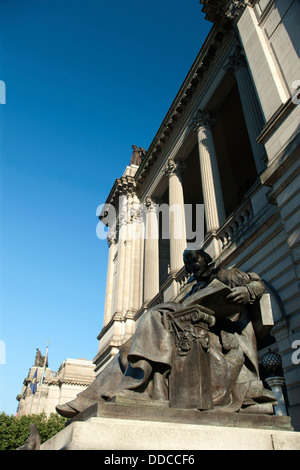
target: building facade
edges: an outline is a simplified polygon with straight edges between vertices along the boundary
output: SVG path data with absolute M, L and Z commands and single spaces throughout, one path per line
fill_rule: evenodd
M 86 389 L 93 381 L 95 377 L 95 367 L 92 361 L 85 359 L 68 359 L 62 363 L 57 372 L 54 372 L 48 367 L 44 369 L 44 364 L 36 360 L 34 366 L 30 368 L 27 378 L 24 381 L 22 391 L 17 397 L 18 402 L 17 416 L 42 413 L 43 411 L 48 416 L 52 413 L 56 413 L 55 409 L 56 405 L 63 404 L 76 398 L 77 394 Z M 36 389 L 33 385 L 36 384 Z M 44 379 L 42 379 L 44 373 Z
M 274 324 L 270 336 L 258 344 L 259 360 L 270 350 L 281 356 L 286 389 L 286 406 L 295 429 L 300 431 L 300 352 L 300 300 L 299 287 L 300 265 L 299 163 L 300 119 L 299 95 L 300 77 L 300 3 L 296 0 L 201 0 L 202 7 L 212 28 L 153 140 L 147 152 L 134 147 L 134 155 L 123 175 L 115 181 L 100 218 L 109 228 L 108 240 L 109 250 L 104 324 L 99 336 L 99 350 L 94 360 L 96 373 L 103 369 L 119 348 L 134 332 L 138 321 L 148 308 L 163 301 L 180 301 L 190 289 L 181 254 L 186 247 L 202 246 L 220 267 L 236 266 L 244 271 L 259 273 L 271 297 Z M 163 209 L 169 207 L 169 216 L 167 224 Z M 204 223 L 201 215 L 204 206 Z

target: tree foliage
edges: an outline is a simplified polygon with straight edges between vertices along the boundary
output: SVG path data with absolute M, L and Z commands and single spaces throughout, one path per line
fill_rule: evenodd
M 51 413 L 48 419 L 45 413 L 17 417 L 12 415 L 6 415 L 3 411 L 0 415 L 0 450 L 14 450 L 23 445 L 30 434 L 30 424 L 32 423 L 36 424 L 40 436 L 41 444 L 47 440 L 65 427 L 66 419 L 55 413 Z

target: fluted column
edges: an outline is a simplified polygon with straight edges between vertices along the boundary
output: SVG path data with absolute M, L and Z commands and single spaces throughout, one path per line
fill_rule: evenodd
M 207 228 L 207 233 L 218 229 L 225 220 L 225 214 L 222 191 L 218 166 L 212 131 L 213 122 L 209 115 L 204 113 L 199 110 L 193 122 L 194 128 L 197 132 L 198 140 L 199 155 L 201 176 L 204 204 L 205 215 Z
M 261 110 L 260 110 L 256 94 L 248 69 L 245 57 L 242 53 L 240 46 L 237 46 L 234 54 L 230 57 L 225 69 L 229 73 L 235 75 L 239 91 L 242 106 L 247 129 L 258 174 L 263 170 L 265 166 L 263 160 L 265 157 L 265 150 L 263 145 L 258 144 L 256 140 L 262 130 L 264 123 Z
M 140 285 L 142 278 L 140 274 L 142 258 L 141 251 L 141 241 L 144 241 L 143 228 L 143 220 L 141 214 L 141 209 L 140 204 L 137 198 L 136 194 L 133 195 L 133 202 L 131 208 L 130 218 L 132 226 L 131 247 L 130 277 L 130 287 L 129 310 L 131 312 L 136 312 L 141 305 L 140 294 Z
M 129 308 L 130 294 L 131 285 L 130 285 L 132 265 L 131 260 L 132 253 L 133 233 L 133 226 L 130 214 L 133 201 L 133 193 L 128 190 L 127 197 L 126 225 L 126 238 L 124 241 L 125 248 L 124 253 L 125 258 L 124 267 L 123 293 L 122 296 L 123 297 L 122 304 L 122 314 L 125 315 Z
M 147 210 L 146 216 L 145 239 L 145 249 L 144 258 L 145 262 L 144 267 L 144 302 L 147 303 L 159 292 L 159 230 L 158 207 L 149 196 L 146 199 L 145 205 Z
M 104 316 L 104 326 L 109 322 L 113 314 L 112 310 L 113 288 L 114 266 L 114 258 L 116 251 L 116 236 L 115 232 L 110 232 L 107 239 L 109 245 L 108 264 L 107 274 L 106 293 L 105 299 Z
M 118 264 L 117 273 L 118 273 L 116 289 L 114 295 L 116 296 L 115 307 L 115 313 L 122 316 L 123 312 L 123 291 L 124 285 L 125 263 L 125 255 L 127 232 L 127 197 L 123 195 L 120 198 L 120 202 L 118 222 L 119 227 L 118 252 Z
M 165 167 L 164 168 L 164 173 L 169 177 L 169 222 L 170 244 L 170 267 L 171 273 L 176 272 L 182 268 L 183 264 L 183 252 L 186 248 L 186 226 L 185 222 L 184 199 L 182 183 L 181 177 L 183 169 L 183 165 L 181 161 L 177 161 L 172 158 L 169 158 Z

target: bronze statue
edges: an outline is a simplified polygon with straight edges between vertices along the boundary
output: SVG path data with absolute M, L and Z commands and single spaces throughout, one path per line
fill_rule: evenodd
M 121 348 L 119 352 L 86 390 L 78 394 L 76 399 L 64 405 L 56 406 L 57 412 L 66 417 L 73 417 L 98 401 L 114 401 L 119 398 L 143 402 L 163 401 L 168 407 L 204 410 L 221 410 L 229 412 L 252 412 L 274 414 L 272 405 L 275 401 L 273 394 L 264 388 L 259 378 L 255 333 L 251 320 L 251 306 L 258 302 L 264 291 L 264 285 L 258 275 L 253 273 L 245 273 L 237 269 L 223 269 L 216 267 L 210 256 L 202 250 L 186 251 L 183 256 L 186 269 L 195 283 L 187 297 L 181 303 L 171 302 L 158 305 L 146 312 L 140 320 L 135 333 Z
M 146 150 L 144 148 L 140 147 L 139 148 L 135 145 L 133 145 L 132 148 L 133 149 L 130 165 L 134 165 L 139 166 L 141 163 L 146 154 Z

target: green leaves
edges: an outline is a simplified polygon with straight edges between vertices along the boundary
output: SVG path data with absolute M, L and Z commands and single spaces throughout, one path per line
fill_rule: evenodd
M 30 434 L 30 424 L 35 423 L 37 427 L 42 444 L 44 442 L 64 428 L 66 419 L 55 413 L 51 413 L 48 419 L 45 413 L 16 417 L 12 415 L 6 415 L 3 411 L 0 415 L 0 450 L 14 450 L 23 445 Z

